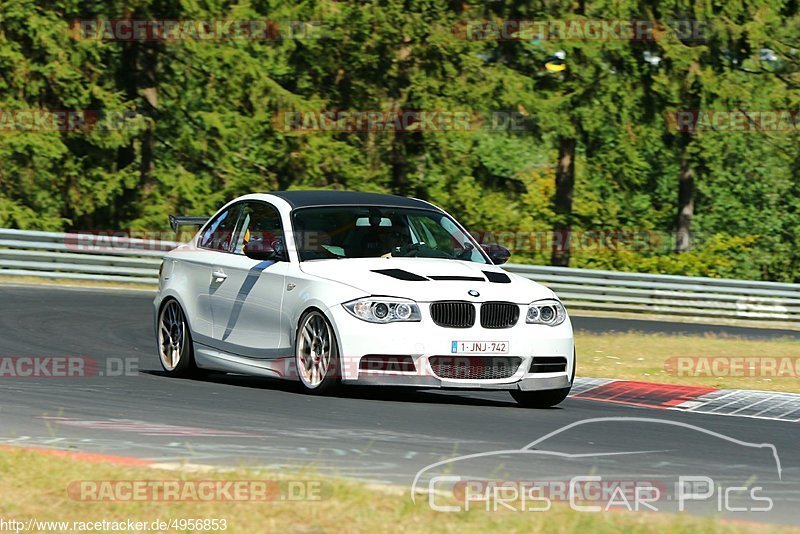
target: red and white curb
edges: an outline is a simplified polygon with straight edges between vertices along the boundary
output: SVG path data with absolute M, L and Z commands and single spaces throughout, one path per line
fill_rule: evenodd
M 668 409 L 707 414 L 747 417 L 795 422 L 800 422 L 800 394 L 745 390 L 719 389 L 704 387 L 592 378 L 575 378 L 570 398 L 583 399 L 662 409 Z

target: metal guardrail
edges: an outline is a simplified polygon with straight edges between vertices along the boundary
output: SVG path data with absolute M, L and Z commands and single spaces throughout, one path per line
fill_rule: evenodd
M 0 229 L 0 276 L 20 276 L 158 285 L 158 270 L 163 256 L 170 250 L 178 246 L 178 242 L 150 240 L 92 234 L 43 232 Z
M 783 322 L 800 322 L 800 284 L 650 274 L 526 265 L 506 265 L 507 270 L 543 283 L 555 291 L 569 308 L 610 311 L 739 319 L 776 320 Z
M 641 313 L 678 314 L 687 316 L 768 320 L 800 323 L 800 284 L 794 284 L 634 273 L 541 266 L 508 264 L 504 266 L 506 270 L 540 282 L 555 290 L 569 307 L 576 309 Z M 158 283 L 158 269 L 163 255 L 180 243 L 172 241 L 160 241 L 79 233 L 56 233 L 0 229 L 0 275 L 131 283 L 154 285 Z

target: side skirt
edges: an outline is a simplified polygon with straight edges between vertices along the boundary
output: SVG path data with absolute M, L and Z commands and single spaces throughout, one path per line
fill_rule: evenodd
M 195 342 L 193 345 L 195 361 L 198 368 L 239 374 L 293 380 L 297 379 L 296 375 L 294 358 L 290 357 L 266 360 L 262 359 L 253 359 L 223 352 Z

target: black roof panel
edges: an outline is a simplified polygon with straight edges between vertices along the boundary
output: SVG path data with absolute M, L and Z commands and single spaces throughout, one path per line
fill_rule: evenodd
M 297 191 L 280 191 L 266 193 L 281 198 L 287 202 L 294 208 L 347 205 L 364 206 L 399 207 L 406 208 L 437 209 L 422 201 L 394 195 L 348 191 L 315 190 L 305 191 Z

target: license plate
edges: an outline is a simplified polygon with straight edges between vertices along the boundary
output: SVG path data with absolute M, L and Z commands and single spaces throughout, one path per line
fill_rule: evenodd
M 452 341 L 451 348 L 451 353 L 456 354 L 507 354 L 509 350 L 509 342 L 505 341 Z

